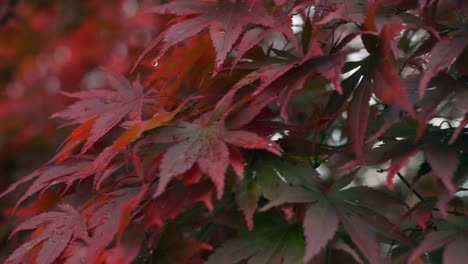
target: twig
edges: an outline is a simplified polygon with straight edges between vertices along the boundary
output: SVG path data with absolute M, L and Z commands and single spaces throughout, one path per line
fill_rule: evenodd
M 413 188 L 411 188 L 411 186 L 409 183 L 400 172 L 397 172 L 398 177 L 399 177 L 406 186 L 412 191 L 415 196 L 417 196 L 420 201 L 424 201 L 424 198 Z M 465 214 L 455 211 L 445 211 L 449 214 L 451 214 L 455 216 L 464 216 Z M 435 211 L 440 211 L 440 209 L 435 207 L 432 209 Z
M 406 185 L 404 186 L 408 186 L 406 187 L 411 190 L 414 195 L 421 201 L 424 201 L 424 199 L 415 189 L 411 187 L 411 185 L 404 177 L 400 172 L 397 172 L 397 175 L 401 181 Z

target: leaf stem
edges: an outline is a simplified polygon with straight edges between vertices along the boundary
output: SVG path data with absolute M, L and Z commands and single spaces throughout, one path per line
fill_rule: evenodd
M 420 201 L 424 201 L 424 198 L 413 188 L 411 188 L 411 186 L 409 183 L 400 172 L 397 172 L 397 175 L 402 181 L 412 192 Z M 455 216 L 464 216 L 465 214 L 459 212 L 453 211 L 445 211 L 449 214 L 451 214 Z M 440 209 L 435 207 L 432 209 L 435 211 L 440 211 Z
M 399 179 L 403 182 L 408 189 L 412 191 L 412 192 L 420 201 L 424 201 L 424 199 L 415 189 L 411 187 L 411 185 L 400 172 L 397 172 L 397 175 Z

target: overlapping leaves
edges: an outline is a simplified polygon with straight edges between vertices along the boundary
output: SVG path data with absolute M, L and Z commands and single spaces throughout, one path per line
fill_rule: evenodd
M 158 143 L 171 142 L 176 142 L 165 153 L 161 161 L 159 181 L 156 196 L 161 195 L 172 178 L 186 172 L 194 166 L 209 177 L 213 182 L 217 189 L 218 198 L 221 198 L 224 188 L 224 175 L 229 164 L 236 164 L 236 154 L 231 154 L 226 143 L 230 144 L 236 147 L 251 149 L 264 149 L 278 155 L 282 152 L 277 144 L 267 139 L 261 137 L 252 132 L 240 130 L 229 130 L 219 127 L 219 123 L 210 123 L 206 115 L 192 123 L 183 122 L 177 123 L 172 127 L 163 128 L 153 136 L 153 140 Z M 242 171 L 243 164 L 240 164 L 241 168 L 237 171 Z
M 369 187 L 360 186 L 345 188 L 353 177 L 354 173 L 345 175 L 331 184 L 317 180 L 315 171 L 303 166 L 285 164 L 281 176 L 286 180 L 291 182 L 286 183 L 281 180 L 275 180 L 279 171 L 273 167 L 260 172 L 259 181 L 260 189 L 264 191 L 264 195 L 271 201 L 261 208 L 262 211 L 285 204 L 303 204 L 305 208 L 303 223 L 306 248 L 304 260 L 309 261 L 321 251 L 335 235 L 340 225 L 344 227 L 356 246 L 370 263 L 381 263 L 377 237 L 373 230 L 378 231 L 384 235 L 397 240 L 407 245 L 413 244 L 394 224 L 375 209 L 381 206 L 395 205 L 406 206 L 403 202 L 389 194 Z
M 151 255 L 158 261 L 225 263 L 291 263 L 313 261 L 338 244 L 356 260 L 378 263 L 384 262 L 379 243 L 394 243 L 413 260 L 425 252 L 444 247 L 444 261 L 453 263 L 463 260 L 466 243 L 466 211 L 448 210 L 465 181 L 466 137 L 463 133 L 467 120 L 465 64 L 467 40 L 462 11 L 449 9 L 455 1 L 292 1 L 176 0 L 142 10 L 155 14 L 176 16 L 145 50 L 142 56 L 157 48 L 157 60 L 141 84 L 138 76 L 133 84 L 123 76 L 107 72 L 107 88 L 65 94 L 78 100 L 67 109 L 54 115 L 79 125 L 65 141 L 63 148 L 48 164 L 10 186 L 1 197 L 15 190 L 23 183 L 31 181 L 31 185 L 19 199 L 17 205 L 38 194 L 41 202 L 50 189 L 54 201 L 69 199 L 82 207 L 61 206 L 62 212 L 48 212 L 32 217 L 19 225 L 15 231 L 36 229 L 30 240 L 14 251 L 7 262 L 18 263 L 29 257 L 36 263 L 50 263 L 56 261 L 125 263 Z M 388 192 L 365 186 L 355 176 L 362 166 L 382 166 L 387 175 L 387 186 L 392 190 L 398 189 L 396 174 L 421 201 L 407 212 L 407 205 Z M 425 233 L 421 241 L 411 232 L 403 233 L 395 223 L 400 216 L 413 214 Z M 203 228 L 220 219 L 229 210 L 243 213 L 247 226 L 240 220 L 228 228 L 216 226 L 212 234 Z M 413 185 L 432 175 L 437 183 L 437 199 L 424 200 Z M 66 195 L 93 175 L 92 199 L 87 203 Z M 424 160 L 411 186 L 400 173 L 419 152 Z M 457 115 L 465 115 L 455 130 L 436 126 L 434 116 L 450 120 Z M 349 61 L 355 42 L 362 42 L 367 57 Z M 200 201 L 208 208 L 196 208 L 189 221 L 177 223 L 178 217 Z M 303 19 L 302 31 L 294 35 L 289 22 L 293 16 Z M 211 249 L 210 243 L 222 245 L 208 258 L 203 250 Z M 220 71 L 231 54 L 231 73 Z M 39 212 L 42 207 L 31 202 L 28 212 Z M 439 211 L 442 217 L 455 216 L 448 221 L 436 218 L 432 211 Z M 335 132 L 343 136 L 343 145 L 333 141 Z M 120 125 L 126 130 L 119 136 L 112 132 Z M 331 170 L 330 175 L 319 171 L 321 164 Z M 108 146 L 96 146 L 99 140 L 113 143 Z M 193 238 L 198 231 L 203 234 L 200 242 Z M 165 254 L 167 250 L 179 250 L 179 255 Z M 218 200 L 213 204 L 212 197 L 215 188 Z M 87 155 L 93 146 L 98 153 Z M 230 178 L 229 166 L 237 176 Z M 211 41 L 215 52 L 208 51 Z M 150 247 L 155 253 L 143 252 Z M 331 164 L 335 158 L 342 162 Z M 213 69 L 216 76 L 207 74 Z

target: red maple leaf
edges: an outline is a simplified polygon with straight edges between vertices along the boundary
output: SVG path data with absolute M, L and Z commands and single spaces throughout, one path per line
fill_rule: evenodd
M 146 9 L 145 11 L 155 13 L 176 15 L 185 18 L 181 21 L 173 25 L 163 32 L 154 40 L 140 57 L 140 59 L 149 51 L 161 42 L 164 42 L 160 52 L 158 58 L 170 48 L 180 42 L 185 40 L 208 28 L 216 52 L 215 69 L 215 73 L 217 73 L 236 42 L 241 36 L 248 26 L 261 26 L 269 28 L 273 28 L 277 26 L 274 19 L 270 16 L 265 8 L 263 1 L 224 1 L 208 0 L 202 1 L 180 0 L 166 4 Z M 284 33 L 290 35 L 289 31 Z
M 468 46 L 468 36 L 467 30 L 459 30 L 450 35 L 438 42 L 436 44 L 432 49 L 429 55 L 427 67 L 422 74 L 420 81 L 419 88 L 419 93 L 421 97 L 426 90 L 427 86 L 432 78 L 436 76 L 440 72 L 452 64 L 455 59 L 463 52 L 464 48 Z
M 178 232 L 175 225 L 171 225 L 167 227 L 167 228 L 161 239 L 158 243 L 156 247 L 156 253 L 154 257 L 155 262 L 162 263 L 187 263 L 191 264 L 200 263 L 206 263 L 203 259 L 194 257 L 200 251 L 207 250 L 211 250 L 211 246 L 208 244 L 197 240 L 191 237 L 187 237 L 185 234 L 183 235 Z
M 360 250 L 370 263 L 380 263 L 379 249 L 377 239 L 371 227 L 376 229 L 385 235 L 400 241 L 405 244 L 412 245 L 412 243 L 403 233 L 396 229 L 394 224 L 378 212 L 370 208 L 371 205 L 375 207 L 383 206 L 391 204 L 398 205 L 405 205 L 401 200 L 387 193 L 368 187 L 360 186 L 345 188 L 354 177 L 344 177 L 336 181 L 323 192 L 320 186 L 308 185 L 306 189 L 302 186 L 291 186 L 284 184 L 279 193 L 274 197 L 273 195 L 270 202 L 259 210 L 264 211 L 276 206 L 287 203 L 304 203 L 311 202 L 307 206 L 303 221 L 306 244 L 306 252 L 304 258 L 305 262 L 309 261 L 322 250 L 337 231 L 341 223 L 352 239 L 357 248 Z
M 60 206 L 63 212 L 47 212 L 31 218 L 16 227 L 10 236 L 12 236 L 16 233 L 23 230 L 37 229 L 31 240 L 25 243 L 13 252 L 6 261 L 7 264 L 21 263 L 25 256 L 34 248 L 39 247 L 36 258 L 36 263 L 53 263 L 65 249 L 70 242 L 80 239 L 87 242 L 89 239 L 85 216 L 81 214 L 72 207 L 64 204 Z
M 171 127 L 167 127 L 162 129 L 154 135 L 153 140 L 159 143 L 167 143 L 174 142 L 174 144 L 168 148 L 161 161 L 160 169 L 159 184 L 155 196 L 161 195 L 172 178 L 188 171 L 193 165 L 197 164 L 201 171 L 207 175 L 214 183 L 217 189 L 218 199 L 222 196 L 224 185 L 224 175 L 230 161 L 230 155 L 226 142 L 237 147 L 251 149 L 264 149 L 279 155 L 281 151 L 277 144 L 267 139 L 261 137 L 252 132 L 241 130 L 233 130 L 221 129 L 218 123 L 209 123 L 205 119 L 207 115 L 203 116 L 192 123 L 184 122 L 178 122 Z
M 45 167 L 39 169 L 24 177 L 20 180 L 11 185 L 7 190 L 0 194 L 0 198 L 17 189 L 21 184 L 34 180 L 34 181 L 29 187 L 24 194 L 20 197 L 16 203 L 15 208 L 16 208 L 24 201 L 33 195 L 40 191 L 44 191 L 54 185 L 61 183 L 65 183 L 69 186 L 78 178 L 70 177 L 70 176 L 85 167 L 92 163 L 88 160 L 82 160 L 78 160 L 68 161 L 62 164 L 45 166 Z
M 123 224 L 119 221 L 124 213 L 124 209 L 122 205 L 132 200 L 136 197 L 141 198 L 138 192 L 138 188 L 124 188 L 102 195 L 97 195 L 92 202 L 89 207 L 85 208 L 84 212 L 87 216 L 88 220 L 88 224 L 91 232 L 91 237 L 87 247 L 87 262 L 94 263 L 99 257 L 103 250 L 112 242 L 119 231 L 120 226 Z
M 352 141 L 356 156 L 359 161 L 363 161 L 363 148 L 365 140 L 365 135 L 370 111 L 369 106 L 369 101 L 371 97 L 372 93 L 372 89 L 370 85 L 369 80 L 362 80 L 359 85 L 356 89 L 354 93 L 350 104 L 348 109 L 349 113 L 348 124 L 349 131 Z
M 243 116 L 251 116 L 246 120 L 237 120 L 240 124 L 236 125 L 244 125 L 250 121 L 269 103 L 279 99 L 281 106 L 280 115 L 285 121 L 289 120 L 286 111 L 288 103 L 299 90 L 301 90 L 304 84 L 308 78 L 315 74 L 319 74 L 332 81 L 338 94 L 343 92 L 340 83 L 341 68 L 344 63 L 345 58 L 344 53 L 336 53 L 330 56 L 323 56 L 323 52 L 317 41 L 313 41 L 310 45 L 309 49 L 304 56 L 297 57 L 292 54 L 288 54 L 289 57 L 279 58 L 274 62 L 260 67 L 247 75 L 238 82 L 233 87 L 222 99 L 217 105 L 217 110 L 227 102 L 231 101 L 235 93 L 241 89 L 259 80 L 261 82 L 252 93 L 244 98 L 248 100 L 254 97 L 250 105 L 245 108 L 243 112 Z M 283 54 L 288 52 L 276 51 Z
M 145 224 L 145 228 L 149 228 L 154 227 L 158 228 L 164 225 L 167 221 L 176 217 L 187 207 L 196 203 L 202 202 L 208 210 L 213 211 L 212 197 L 214 189 L 212 184 L 206 180 L 189 186 L 184 185 L 179 182 L 170 187 L 167 192 L 165 192 L 159 197 L 151 199 L 143 210 L 146 217 Z
M 379 54 L 375 69 L 373 72 L 373 77 L 374 91 L 377 97 L 383 101 L 384 103 L 397 106 L 406 111 L 413 116 L 416 115 L 412 105 L 408 99 L 407 92 L 402 80 L 398 75 L 395 65 L 395 56 L 393 52 L 396 44 L 395 36 L 399 34 L 403 28 L 403 26 L 399 24 L 386 24 L 382 29 L 380 33 L 380 40 L 378 54 Z
M 81 100 L 71 105 L 64 111 L 55 114 L 51 117 L 58 117 L 70 120 L 66 125 L 77 124 L 82 125 L 76 128 L 66 140 L 63 156 L 58 155 L 59 160 L 63 160 L 70 152 L 69 148 L 72 146 L 73 148 L 85 141 L 86 142 L 81 151 L 81 154 L 85 153 L 92 145 L 120 122 L 128 115 L 130 120 L 141 120 L 142 112 L 142 108 L 145 103 L 150 103 L 156 100 L 149 96 L 149 92 L 145 94 L 138 78 L 133 84 L 124 77 L 107 71 L 107 74 L 110 85 L 109 89 L 102 89 L 63 94 Z
M 128 145 L 136 140 L 141 136 L 143 132 L 153 129 L 166 124 L 174 118 L 184 107 L 190 100 L 197 98 L 198 97 L 189 97 L 175 108 L 172 112 L 168 112 L 162 109 L 151 118 L 143 121 L 140 120 L 124 122 L 123 126 L 129 126 L 129 128 L 117 138 L 111 146 L 105 148 L 93 162 L 78 173 L 80 178 L 85 178 L 94 174 L 102 176 L 95 178 L 95 186 L 99 187 L 102 182 L 109 174 L 100 173 L 104 171 L 111 161 L 118 153 Z M 136 153 L 134 158 L 137 158 Z

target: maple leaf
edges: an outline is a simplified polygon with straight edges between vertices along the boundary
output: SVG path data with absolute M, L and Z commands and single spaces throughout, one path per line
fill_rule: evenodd
M 465 127 L 468 123 L 468 114 L 465 114 L 464 118 L 463 119 L 454 131 L 449 141 L 449 144 L 451 144 L 455 143 L 458 138 Z
M 310 59 L 319 57 L 324 54 L 317 42 L 313 42 L 310 44 L 309 51 L 302 57 L 298 58 L 293 56 L 293 57 L 284 58 L 279 60 L 275 63 L 271 63 L 250 73 L 240 80 L 230 91 L 225 97 L 227 97 L 241 88 L 250 84 L 258 80 L 262 81 L 253 94 L 254 95 L 258 95 L 267 87 L 277 80 L 282 77 L 289 80 L 291 76 L 283 76 L 292 69 L 301 65 L 306 64 L 301 71 L 299 70 L 291 71 L 288 75 L 298 76 L 311 74 L 310 68 L 312 68 L 310 64 L 316 65 L 316 61 L 309 61 Z
M 412 149 L 414 150 L 410 150 L 407 152 L 402 152 L 398 155 L 393 156 L 391 160 L 391 163 L 388 169 L 386 180 L 387 186 L 391 189 L 395 188 L 394 187 L 393 179 L 395 175 L 397 175 L 402 168 L 407 165 L 411 157 L 415 155 L 417 153 L 418 149 Z
M 306 253 L 304 257 L 305 262 L 309 261 L 320 252 L 323 247 L 327 245 L 328 241 L 331 240 L 338 229 L 340 222 L 349 234 L 357 247 L 370 263 L 380 263 L 380 254 L 376 236 L 370 227 L 374 228 L 385 235 L 409 245 L 413 243 L 402 233 L 396 229 L 394 225 L 386 218 L 368 206 L 382 206 L 390 204 L 405 205 L 402 202 L 388 194 L 368 187 L 361 186 L 347 189 L 346 185 L 337 180 L 331 187 L 327 188 L 322 185 L 314 185 L 313 180 L 309 184 L 305 185 L 301 183 L 297 183 L 282 189 L 273 196 L 269 195 L 270 202 L 259 210 L 264 211 L 282 204 L 289 203 L 302 203 L 306 204 L 308 209 L 305 214 L 303 223 L 304 227 L 304 235 L 306 238 Z
M 417 118 L 419 122 L 419 126 L 416 137 L 417 139 L 421 138 L 429 120 L 430 120 L 440 104 L 448 98 L 453 92 L 458 90 L 462 90 L 463 85 L 457 82 L 451 77 L 445 74 L 441 74 L 435 78 L 431 80 L 430 84 L 433 88 L 425 92 L 423 97 L 415 104 L 420 108 L 417 114 Z M 413 89 L 415 90 L 418 88 L 414 87 Z
M 236 193 L 236 200 L 240 208 L 243 210 L 248 228 L 252 230 L 254 225 L 253 220 L 253 216 L 257 208 L 257 204 L 260 197 L 260 193 L 257 185 L 256 185 L 251 181 L 247 180 L 243 180 L 238 189 Z
M 152 259 L 158 263 L 198 263 L 194 255 L 201 251 L 211 250 L 211 246 L 209 244 L 202 242 L 190 237 L 183 236 L 182 232 L 178 231 L 175 225 L 171 225 L 166 228 L 164 233 L 158 243 L 155 247 L 155 254 Z
M 119 230 L 121 224 L 119 220 L 124 210 L 121 205 L 135 197 L 138 192 L 138 188 L 122 188 L 122 189 L 102 195 L 97 195 L 92 202 L 89 207 L 85 208 L 83 213 L 87 215 L 89 228 L 91 235 L 88 246 L 86 248 L 87 261 L 91 263 L 97 260 L 102 252 L 114 239 Z
M 142 108 L 144 104 L 154 102 L 155 99 L 144 93 L 138 77 L 133 84 L 124 77 L 107 71 L 107 74 L 110 85 L 110 89 L 99 89 L 74 93 L 63 93 L 70 97 L 79 99 L 81 100 L 71 105 L 63 111 L 55 114 L 51 117 L 58 118 L 64 118 L 70 120 L 66 125 L 77 124 L 83 124 L 75 129 L 66 140 L 64 149 L 66 149 L 65 156 L 70 152 L 70 145 L 76 146 L 85 141 L 81 154 L 85 153 L 92 145 L 114 127 L 128 115 L 131 120 L 141 120 L 142 116 Z M 59 158 L 64 160 L 64 157 Z
M 467 253 L 466 252 L 466 245 L 468 241 L 467 233 L 467 217 L 464 216 L 457 219 L 443 221 L 440 219 L 435 219 L 435 224 L 438 226 L 437 231 L 433 231 L 427 234 L 417 248 L 413 250 L 407 262 L 411 262 L 416 258 L 422 254 L 446 246 L 443 255 L 443 263 L 462 263 L 466 262 Z
M 332 206 L 324 201 L 319 201 L 319 203 L 313 206 L 309 206 L 305 214 L 303 223 L 304 227 L 304 235 L 306 239 L 306 251 L 304 259 L 309 260 L 319 253 L 321 249 L 325 247 L 328 241 L 332 239 L 339 226 L 339 219 Z
M 60 188 L 59 190 L 46 192 L 39 195 L 36 200 L 29 204 L 25 207 L 20 208 L 13 212 L 13 211 L 8 210 L 4 213 L 10 213 L 20 217 L 30 216 L 39 214 L 48 211 L 56 204 L 57 204 L 64 192 L 64 188 Z
M 380 36 L 380 40 L 378 52 L 378 59 L 376 67 L 373 74 L 374 90 L 376 96 L 384 102 L 384 103 L 397 106 L 407 111 L 410 115 L 414 116 L 416 115 L 411 103 L 408 99 L 407 92 L 402 80 L 398 75 L 394 65 L 395 64 L 394 59 L 395 42 L 394 38 L 404 27 L 400 24 L 387 24 L 381 29 Z
M 360 23 L 364 23 L 365 16 L 367 9 L 365 3 L 363 6 L 362 2 L 355 0 L 349 1 L 320 1 L 322 6 L 318 5 L 319 10 L 324 13 L 319 21 L 316 22 L 319 24 L 325 24 L 335 19 L 339 19 L 352 22 Z
M 25 187 L 11 212 L 19 216 L 37 215 L 19 225 L 15 231 L 35 229 L 29 241 L 13 252 L 8 261 L 12 263 L 126 263 L 155 261 L 165 263 L 274 263 L 347 262 L 369 263 L 438 260 L 449 263 L 466 263 L 467 209 L 460 198 L 467 176 L 466 133 L 468 121 L 466 10 L 462 0 L 348 0 L 167 0 L 132 15 L 135 6 L 124 0 L 110 6 L 104 1 L 75 1 L 77 8 L 67 9 L 74 25 L 47 32 L 47 25 L 60 21 L 63 4 L 58 1 L 35 5 L 9 0 L 4 13 L 33 14 L 21 18 L 37 32 L 33 34 L 12 22 L 3 25 L 12 38 L 0 39 L 0 57 L 7 60 L 0 66 L 6 94 L 0 97 L 1 141 L 0 164 L 6 180 L 17 178 L 17 168 L 27 169 L 37 145 L 55 137 L 50 126 L 37 124 L 42 104 L 52 108 L 63 99 L 53 95 L 58 84 L 77 102 L 53 117 L 68 119 L 68 125 L 78 125 L 66 139 L 59 152 L 44 166 L 11 185 L 0 197 Z M 357 176 L 359 167 L 388 164 L 386 185 L 392 190 L 394 178 L 409 162 L 419 151 L 425 158 L 409 190 L 424 176 L 436 190 L 421 188 L 420 202 L 411 208 L 387 191 L 364 186 Z M 138 59 L 135 76 L 143 76 L 132 84 L 123 76 L 109 72 L 97 72 L 89 68 L 103 63 L 117 72 L 125 73 L 136 50 L 149 42 L 148 34 L 158 34 Z M 43 214 L 59 202 L 80 205 L 79 210 L 69 208 Z M 415 220 L 400 228 L 411 228 L 407 238 L 393 222 L 411 217 Z M 100 86 L 101 77 L 107 77 L 105 87 L 73 93 L 79 83 L 87 87 Z M 359 61 L 352 61 L 355 54 L 366 50 L 370 55 Z M 13 221 L 0 221 L 0 229 L 8 230 Z M 210 257 L 208 242 L 219 247 Z M 462 115 L 463 119 L 454 130 L 451 125 Z M 75 15 L 73 10 L 101 16 Z M 213 200 L 214 191 L 224 199 Z M 345 123 L 349 134 L 336 136 L 342 134 Z M 191 107 L 187 102 L 200 97 Z M 74 228 L 88 232 L 81 236 Z M 16 210 L 28 200 L 28 206 Z M 38 85 L 48 89 L 31 89 Z M 412 241 L 420 244 L 414 250 Z
M 143 243 L 145 239 L 145 234 L 143 225 L 133 225 L 126 228 L 124 234 L 118 239 L 116 247 L 112 248 L 105 251 L 105 257 L 106 263 L 113 264 L 128 263 L 132 263 L 133 260 L 138 261 L 137 257 L 141 249 Z
M 222 263 L 237 263 L 243 260 L 247 260 L 247 263 L 299 263 L 303 255 L 304 241 L 302 237 L 300 226 L 296 225 L 288 225 L 282 218 L 281 214 L 267 213 L 259 217 L 255 222 L 260 223 L 250 232 L 242 234 L 238 237 L 228 241 L 223 244 L 218 248 L 214 252 L 208 259 L 207 264 Z
M 210 38 L 208 34 L 201 34 L 200 36 L 194 37 L 180 45 L 176 45 L 170 53 L 167 53 L 156 61 L 153 60 L 150 68 L 157 69 L 150 72 L 144 83 L 145 87 L 150 86 L 157 87 L 158 95 L 163 96 L 167 96 L 167 100 L 160 100 L 150 109 L 158 109 L 162 108 L 161 106 L 173 104 L 171 97 L 175 97 L 182 88 L 186 80 L 192 78 L 194 74 L 200 78 L 210 77 L 204 72 L 208 72 L 207 68 L 211 67 L 212 61 L 215 55 L 210 45 Z M 195 70 L 198 74 L 194 72 Z
M 447 188 L 439 188 L 439 194 L 437 198 L 437 202 L 436 206 L 441 214 L 443 218 L 448 219 L 449 215 L 448 207 L 451 200 L 458 199 L 454 195 L 454 193 Z M 468 166 L 467 157 L 464 155 L 460 155 L 458 163 L 459 164 L 457 169 L 452 177 L 453 185 L 456 186 L 463 186 L 468 178 L 468 169 L 467 164 Z M 466 208 L 464 205 L 462 210 L 464 215 L 467 215 Z M 431 169 L 428 163 L 427 168 L 422 172 L 425 172 Z M 458 207 L 458 205 L 455 206 Z
M 57 261 L 61 263 L 67 264 L 84 263 L 85 263 L 87 255 L 87 249 L 84 242 L 80 241 L 72 241 L 74 242 L 70 242 L 66 249 L 64 250 L 60 256 Z
M 363 161 L 357 160 L 349 161 L 342 167 L 348 169 L 360 165 L 373 166 L 381 164 L 387 161 L 391 160 L 390 166 L 387 171 L 387 176 L 386 181 L 387 185 L 391 190 L 394 187 L 393 180 L 395 176 L 403 167 L 407 165 L 411 157 L 413 157 L 419 150 L 419 144 L 415 144 L 413 139 L 406 139 L 400 140 L 389 141 L 372 149 L 365 151 L 363 156 L 364 160 Z
M 458 88 L 455 92 L 455 102 L 458 107 L 466 111 L 468 111 L 468 90 L 462 85 L 460 85 L 459 90 Z
M 123 125 L 130 127 L 117 138 L 111 146 L 105 148 L 91 164 L 76 174 L 80 176 L 78 177 L 84 178 L 91 175 L 96 174 L 94 185 L 99 188 L 101 184 L 110 173 L 102 173 L 116 155 L 131 143 L 135 141 L 146 131 L 165 125 L 173 119 L 186 105 L 190 101 L 200 97 L 189 97 L 178 105 L 173 111 L 169 112 L 161 110 L 148 120 L 130 121 L 125 122 Z M 137 154 L 135 153 L 134 157 L 136 158 Z M 106 169 L 113 169 L 111 167 Z
M 236 57 L 234 59 L 231 64 L 231 71 L 235 68 L 246 53 L 251 49 L 257 46 L 265 37 L 274 32 L 273 30 L 263 30 L 259 28 L 254 28 L 245 32 L 245 33 L 240 40 L 239 43 L 236 53 Z
M 247 98 L 252 96 L 256 98 L 245 109 L 242 114 L 252 118 L 269 103 L 274 102 L 278 97 L 281 105 L 280 115 L 285 121 L 289 120 L 286 111 L 288 103 L 297 92 L 301 89 L 308 78 L 314 74 L 321 75 L 332 81 L 338 93 L 342 93 L 340 78 L 341 69 L 344 63 L 344 53 L 336 53 L 330 56 L 323 56 L 323 51 L 317 42 L 313 41 L 310 45 L 308 52 L 303 57 L 297 57 L 288 53 L 287 57 L 279 59 L 274 63 L 269 63 L 248 74 L 234 85 L 230 91 L 225 95 L 217 105 L 217 109 L 227 101 L 232 100 L 234 94 L 242 88 L 251 84 L 260 79 L 260 84 L 256 88 Z M 241 124 L 246 124 L 249 120 L 243 121 Z
M 348 78 L 344 79 L 341 84 L 343 88 L 343 94 L 340 95 L 338 92 L 333 92 L 321 113 L 321 117 L 319 119 L 317 127 L 314 133 L 314 137 L 312 140 L 312 151 L 315 152 L 315 143 L 320 135 L 320 131 L 336 119 L 347 104 L 349 98 L 355 89 L 361 82 L 362 70 L 367 62 L 365 60 L 357 62 L 348 62 L 343 67 L 343 72 L 348 72 L 355 69 L 355 72 L 351 74 Z M 367 120 L 363 120 L 352 124 L 347 123 L 351 134 L 354 133 L 356 136 L 363 132 L 356 131 L 367 125 Z M 362 104 L 360 105 L 356 103 L 359 97 L 357 95 L 354 100 L 350 103 L 348 107 L 359 108 L 365 109 L 366 105 Z M 349 117 L 347 121 L 354 118 L 360 118 L 360 115 L 353 115 L 358 110 L 354 109 L 349 112 Z M 360 139 L 352 137 L 353 145 L 359 143 Z M 355 146 L 355 152 L 358 153 L 362 150 L 362 146 Z M 356 123 L 361 123 L 362 127 L 357 127 L 356 128 Z
M 304 9 L 308 7 L 307 2 L 305 5 L 296 7 L 290 10 L 286 9 L 280 9 L 279 14 L 275 15 L 275 21 L 276 25 L 272 28 L 265 29 L 256 27 L 248 30 L 244 34 L 240 40 L 236 52 L 236 56 L 231 64 L 231 71 L 236 68 L 237 65 L 243 57 L 247 52 L 255 47 L 259 47 L 263 40 L 274 38 L 278 38 L 278 33 L 281 32 L 291 43 L 295 48 L 297 52 L 299 49 L 295 36 L 289 24 L 292 19 L 293 15 L 299 13 L 300 9 Z M 283 2 L 281 5 L 285 6 Z
M 212 1 L 214 0 L 201 1 L 179 0 L 166 4 L 145 9 L 144 11 L 161 14 L 170 14 L 180 16 L 193 16 L 171 26 L 157 37 L 150 45 L 140 57 L 141 58 L 151 49 L 162 41 L 164 42 L 161 49 L 159 57 L 167 51 L 171 47 L 182 41 L 191 37 L 205 29 L 208 29 L 216 52 L 215 69 L 215 74 L 219 71 L 227 56 L 243 32 L 245 27 L 252 25 L 263 26 L 269 28 L 276 27 L 274 19 L 268 14 L 264 6 L 264 3 L 260 1 L 250 4 L 245 1 Z
M 356 89 L 348 109 L 349 113 L 348 124 L 350 135 L 352 139 L 353 146 L 358 160 L 363 160 L 363 147 L 365 140 L 365 136 L 369 114 L 369 101 L 371 97 L 371 88 L 367 80 L 363 80 Z
M 376 132 L 368 138 L 367 137 L 366 143 L 370 143 L 385 135 L 387 131 L 393 127 L 391 126 L 397 125 L 402 121 L 401 114 L 401 110 L 397 107 L 392 107 L 387 111 L 380 115 L 377 119 L 377 126 L 378 128 Z
M 431 79 L 435 76 L 441 71 L 453 63 L 454 60 L 462 53 L 464 48 L 468 45 L 468 40 L 466 30 L 460 30 L 436 43 L 430 52 L 430 56 L 428 60 L 427 68 L 423 72 L 420 80 L 419 87 L 419 95 L 422 97 Z
M 70 176 L 91 164 L 91 161 L 84 159 L 80 160 L 68 161 L 61 164 L 45 166 L 22 178 L 13 184 L 6 190 L 1 194 L 0 193 L 0 198 L 4 196 L 17 189 L 21 184 L 34 180 L 25 193 L 20 197 L 16 203 L 15 208 L 16 208 L 25 200 L 40 191 L 44 191 L 54 185 L 61 183 L 66 183 L 68 187 L 76 180 L 79 178 L 72 177 Z
M 240 130 L 221 130 L 217 124 L 203 124 L 203 117 L 191 123 L 185 122 L 178 122 L 172 127 L 163 128 L 153 136 L 154 142 L 176 142 L 172 146 L 168 148 L 162 159 L 160 169 L 159 184 L 155 196 L 161 195 L 171 179 L 187 171 L 195 164 L 213 181 L 217 189 L 218 198 L 222 197 L 224 185 L 224 175 L 229 163 L 229 151 L 226 143 L 242 148 L 253 149 L 264 149 L 279 155 L 281 150 L 277 144 L 269 140 L 261 137 L 251 132 Z
M 87 242 L 89 238 L 85 216 L 67 204 L 59 206 L 63 212 L 47 212 L 31 218 L 17 226 L 10 236 L 20 231 L 34 229 L 41 227 L 31 239 L 22 245 L 13 252 L 6 261 L 6 263 L 21 263 L 29 251 L 36 247 L 40 247 L 36 257 L 36 262 L 41 264 L 54 262 L 60 255 L 71 241 L 80 239 Z
M 203 202 L 211 211 L 213 208 L 211 198 L 213 191 L 213 186 L 208 182 L 202 182 L 188 187 L 178 184 L 172 186 L 163 194 L 157 198 L 150 200 L 142 209 L 138 206 L 140 202 L 147 198 L 148 189 L 144 188 L 126 188 L 107 194 L 107 197 L 102 197 L 84 211 L 89 215 L 89 224 L 92 234 L 87 251 L 87 262 L 93 262 L 99 258 L 104 258 L 110 263 L 127 263 L 133 260 L 140 249 L 141 240 L 145 230 L 155 227 L 160 227 L 167 221 L 176 217 L 181 213 L 184 208 L 198 202 Z M 144 211 L 145 216 L 143 224 L 135 229 L 134 225 L 130 225 L 133 220 L 136 211 Z M 106 251 L 100 257 L 100 253 L 113 241 L 117 235 L 117 246 Z M 111 219 L 119 219 L 117 222 Z
M 318 177 L 318 173 L 308 164 L 270 155 L 264 155 L 260 160 L 259 158 L 256 168 L 255 184 L 257 184 L 261 194 L 271 202 L 263 206 L 262 211 L 284 203 L 288 200 L 300 200 L 304 202 L 314 200 L 315 194 L 306 189 L 303 190 L 295 188 L 295 192 L 291 190 L 292 186 L 289 184 L 300 184 L 312 189 L 316 189 L 314 178 Z
M 144 210 L 146 216 L 145 226 L 147 229 L 151 227 L 160 227 L 167 221 L 176 217 L 187 207 L 198 202 L 202 202 L 209 211 L 213 211 L 212 197 L 214 189 L 212 184 L 206 180 L 189 186 L 185 186 L 179 183 L 172 186 L 160 196 L 152 199 Z
M 442 182 L 449 191 L 453 193 L 455 191 L 455 187 L 451 180 L 455 173 L 458 167 L 459 159 L 459 154 L 458 150 L 452 147 L 445 146 L 443 145 L 431 144 L 424 147 L 424 154 L 432 169 Z
M 404 220 L 411 216 L 413 216 L 413 217 L 418 224 L 424 230 L 425 230 L 427 226 L 427 222 L 429 221 L 432 216 L 433 211 L 436 203 L 436 199 L 432 198 L 431 198 L 419 202 L 410 209 L 402 218 L 402 220 Z

